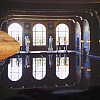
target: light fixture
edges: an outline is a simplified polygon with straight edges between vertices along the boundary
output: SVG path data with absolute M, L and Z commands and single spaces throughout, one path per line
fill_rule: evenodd
M 89 68 L 86 70 L 89 72 L 92 70 Z
M 90 43 L 92 41 L 88 40 L 86 42 Z
M 84 69 L 84 66 L 81 66 L 81 69 Z
M 81 43 L 84 43 L 84 40 L 81 40 Z

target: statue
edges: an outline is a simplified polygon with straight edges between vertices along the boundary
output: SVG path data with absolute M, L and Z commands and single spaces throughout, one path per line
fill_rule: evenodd
M 26 52 L 29 53 L 30 41 L 29 36 L 25 36 L 25 42 Z
M 49 48 L 52 48 L 53 39 L 52 36 L 50 36 L 49 41 Z
M 53 41 L 53 39 L 51 35 L 49 38 L 49 46 L 48 50 L 53 50 L 53 45 L 52 47 Z

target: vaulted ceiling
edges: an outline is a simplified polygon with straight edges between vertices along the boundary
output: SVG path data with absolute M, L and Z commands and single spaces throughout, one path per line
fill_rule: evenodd
M 69 9 L 73 10 L 78 9 L 78 10 L 85 9 L 89 9 L 98 10 L 100 13 L 100 0 L 0 0 L 0 12 L 3 12 L 9 10 L 17 10 L 15 9 L 20 10 L 31 10 L 29 9 L 34 10 L 34 9 L 37 10 L 45 10 L 43 9 L 48 10 L 56 10 L 54 9 L 60 10 L 58 9 L 63 10 L 69 10 Z
M 100 0 L 0 0 L 0 2 L 21 2 L 25 3 L 25 2 L 38 3 L 100 3 Z

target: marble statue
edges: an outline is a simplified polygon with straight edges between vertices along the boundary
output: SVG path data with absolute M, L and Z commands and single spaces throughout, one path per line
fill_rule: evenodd
M 49 38 L 49 46 L 48 50 L 53 50 L 53 39 L 51 35 Z

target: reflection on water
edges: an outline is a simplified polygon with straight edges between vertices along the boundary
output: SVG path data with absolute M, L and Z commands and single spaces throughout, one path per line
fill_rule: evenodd
M 90 65 L 90 61 L 88 57 L 86 58 L 88 59 L 85 59 L 84 63 L 85 69 L 84 67 L 85 75 L 86 77 L 90 77 L 90 70 L 91 72 Z
M 40 80 L 44 78 L 46 74 L 46 57 L 42 57 L 40 58 L 33 58 L 33 63 L 32 61 L 33 64 L 32 69 L 33 67 L 33 72 L 32 73 L 34 78 L 38 80 Z
M 56 55 L 56 76 L 60 79 L 64 79 L 68 77 L 69 73 L 69 57 L 66 57 L 65 55 L 62 57 L 58 55 Z
M 42 80 L 46 75 L 46 60 L 48 56 L 49 64 L 50 65 L 48 66 L 53 67 L 53 59 L 54 61 L 53 56 L 52 54 L 49 54 L 46 58 L 46 55 L 45 57 L 41 56 L 43 57 L 34 57 L 32 60 L 32 65 L 30 65 L 29 56 L 30 55 L 26 55 L 25 58 L 25 66 L 23 67 L 28 68 L 30 67 L 28 66 L 32 67 L 32 74 L 34 78 L 38 80 Z M 69 73 L 69 56 L 68 58 L 65 54 L 61 56 L 61 54 L 56 54 L 56 60 L 55 58 L 56 62 L 56 67 L 55 65 L 56 69 L 56 76 L 60 79 L 64 79 L 68 77 Z M 23 70 L 22 65 L 22 58 L 18 58 L 20 57 L 16 58 L 12 58 L 10 59 L 10 63 L 8 65 L 8 76 L 11 81 L 18 81 L 22 76 L 22 68 Z
M 43 54 L 32 54 L 16 55 L 8 59 L 9 61 L 8 65 L 7 66 L 4 71 L 4 73 L 2 76 L 5 78 L 2 78 L 2 81 L 7 84 L 8 83 L 9 83 L 9 87 L 20 88 L 23 86 L 25 87 L 23 88 L 38 87 L 70 87 L 68 88 L 74 87 L 78 87 L 78 88 L 82 87 L 82 88 L 86 87 L 86 88 L 88 87 L 90 83 L 91 73 L 91 59 L 88 57 L 83 57 L 82 55 L 78 54 L 59 54 L 61 53 L 55 54 L 45 54 L 41 53 Z
M 18 81 L 22 76 L 22 58 L 12 58 L 11 57 L 10 62 L 8 65 L 8 78 L 13 81 Z

